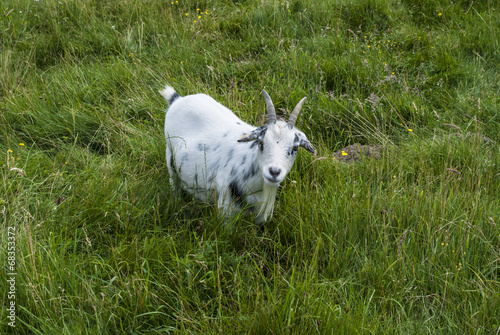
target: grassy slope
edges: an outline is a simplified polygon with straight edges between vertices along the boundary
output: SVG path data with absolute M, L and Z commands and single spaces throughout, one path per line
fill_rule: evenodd
M 500 328 L 500 169 L 498 104 L 500 55 L 498 5 L 493 1 L 317 1 L 173 1 L 5 1 L 0 5 L 0 175 L 1 264 L 6 264 L 7 226 L 17 227 L 17 328 L 6 326 L 7 268 L 0 271 L 0 292 L 3 296 L 0 331 L 39 334 L 151 333 L 178 330 L 187 333 L 444 333 L 497 333 Z M 302 151 L 279 193 L 274 217 L 261 231 L 246 217 L 237 218 L 228 228 L 221 224 L 214 207 L 194 202 L 188 197 L 174 198 L 169 187 L 164 157 L 163 114 L 166 105 L 157 92 L 167 82 L 184 95 L 204 91 L 239 113 L 244 120 L 260 125 L 264 108 L 261 89 L 269 91 L 277 107 L 290 110 L 303 95 L 310 97 L 298 122 L 323 157 L 330 157 L 333 151 L 355 142 L 385 145 L 382 159 L 348 165 L 329 159 L 316 160 Z

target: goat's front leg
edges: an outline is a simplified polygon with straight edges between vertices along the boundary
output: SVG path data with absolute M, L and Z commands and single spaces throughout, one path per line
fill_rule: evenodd
M 220 192 L 218 196 L 217 203 L 220 213 L 223 215 L 224 219 L 224 223 L 227 224 L 231 222 L 231 218 L 235 216 L 238 212 L 239 208 L 232 198 L 229 193 L 229 191 L 224 191 L 226 192 Z

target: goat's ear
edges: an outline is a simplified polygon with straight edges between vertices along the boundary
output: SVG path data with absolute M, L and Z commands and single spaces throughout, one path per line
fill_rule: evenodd
M 300 147 L 301 147 L 307 150 L 313 154 L 315 155 L 317 154 L 315 150 L 312 146 L 310 142 L 307 140 L 300 142 Z
M 257 128 L 251 132 L 242 136 L 237 142 L 246 142 L 258 140 L 262 139 L 265 134 L 267 127 L 261 127 Z
M 309 141 L 305 136 L 304 134 L 300 133 L 298 135 L 300 141 L 299 143 L 300 147 L 301 147 L 307 150 L 313 154 L 315 155 L 317 154 L 315 150 Z

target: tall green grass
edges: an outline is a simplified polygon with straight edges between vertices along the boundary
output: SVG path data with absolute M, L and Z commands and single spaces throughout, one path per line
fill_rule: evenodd
M 0 254 L 1 332 L 19 334 L 144 334 L 148 333 L 352 334 L 497 334 L 500 329 L 500 168 L 498 99 L 500 58 L 498 5 L 493 1 L 262 1 L 6 1 L 0 5 L 0 209 L 1 233 Z M 267 89 L 280 113 L 286 115 L 303 95 L 309 98 L 297 123 L 319 152 L 318 158 L 301 153 L 279 192 L 273 219 L 259 228 L 243 213 L 225 225 L 214 206 L 197 202 L 183 194 L 175 196 L 170 188 L 164 154 L 163 118 L 166 104 L 157 92 L 168 82 L 182 95 L 205 92 L 235 111 L 244 121 L 262 125 L 265 106 L 259 91 Z M 8 227 L 16 227 L 16 328 L 8 326 L 8 318 Z M 364 158 L 351 165 L 332 159 L 333 152 L 353 143 L 382 145 L 381 159 Z

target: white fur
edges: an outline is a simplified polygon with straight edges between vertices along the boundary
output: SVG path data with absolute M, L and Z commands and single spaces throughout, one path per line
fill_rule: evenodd
M 171 185 L 176 189 L 180 187 L 203 201 L 216 202 L 226 215 L 232 215 L 242 207 L 256 213 L 256 224 L 264 223 L 272 214 L 278 187 L 292 167 L 298 146 L 309 145 L 308 150 L 314 152 L 305 135 L 293 126 L 288 126 L 286 122 L 280 121 L 257 128 L 242 121 L 231 111 L 205 94 L 198 94 L 180 97 L 172 87 L 168 86 L 160 92 L 170 105 L 165 117 L 166 155 Z M 263 135 L 258 140 L 245 142 L 237 142 L 253 131 Z

